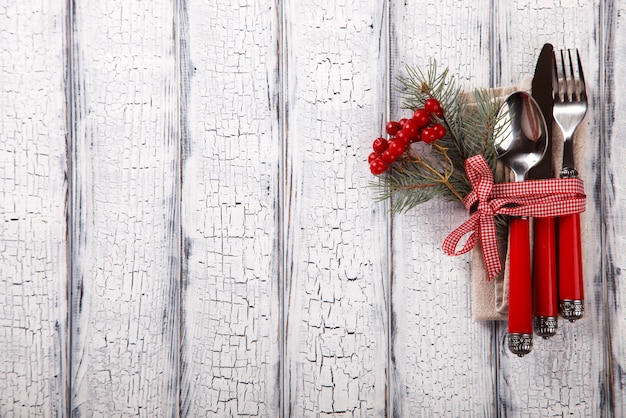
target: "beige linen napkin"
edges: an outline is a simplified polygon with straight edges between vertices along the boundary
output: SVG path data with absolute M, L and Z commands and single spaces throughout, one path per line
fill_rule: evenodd
M 472 318 L 477 321 L 498 320 L 507 320 L 508 306 L 508 281 L 509 271 L 508 242 L 500 242 L 499 251 L 504 264 L 503 272 L 497 277 L 488 282 L 480 246 L 478 244 L 472 251 L 471 259 L 472 307 Z M 558 125 L 554 122 L 552 140 L 552 159 L 554 163 L 554 172 L 557 177 L 561 168 L 563 141 L 563 137 Z M 584 148 L 585 128 L 584 120 L 575 133 L 574 144 L 574 149 L 576 164 L 580 175 L 580 170 Z M 514 91 L 521 90 L 530 92 L 532 77 L 525 77 L 518 86 L 505 87 L 494 90 L 495 96 L 502 99 Z M 501 165 L 498 170 L 506 170 L 509 181 L 513 180 L 512 175 Z M 473 99 L 473 95 L 468 95 L 466 99 L 470 105 Z M 532 218 L 531 220 L 531 243 L 532 241 Z

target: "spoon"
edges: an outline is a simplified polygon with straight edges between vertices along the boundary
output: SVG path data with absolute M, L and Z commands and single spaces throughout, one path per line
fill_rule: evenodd
M 524 92 L 515 92 L 506 98 L 499 111 L 498 119 L 500 126 L 496 128 L 502 133 L 495 141 L 495 150 L 498 157 L 514 174 L 516 182 L 524 181 L 529 170 L 543 158 L 547 147 L 547 129 L 545 120 L 538 105 L 530 95 Z M 532 318 L 532 291 L 530 265 L 530 242 L 528 218 L 515 217 L 510 219 L 509 228 L 510 279 L 509 290 L 508 334 L 508 347 L 511 352 L 521 357 L 532 350 L 533 327 Z

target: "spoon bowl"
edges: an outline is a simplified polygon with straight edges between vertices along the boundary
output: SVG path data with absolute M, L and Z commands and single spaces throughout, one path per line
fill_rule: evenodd
M 515 181 L 524 181 L 528 171 L 542 159 L 546 151 L 548 143 L 547 138 L 547 126 L 545 120 L 537 103 L 529 94 L 519 91 L 508 96 L 501 107 L 497 119 L 499 124 L 497 128 L 502 134 L 495 140 L 495 149 L 499 159 L 512 170 L 515 176 Z

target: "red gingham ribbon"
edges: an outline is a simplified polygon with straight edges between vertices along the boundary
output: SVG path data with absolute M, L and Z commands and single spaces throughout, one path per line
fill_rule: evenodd
M 490 280 L 497 276 L 502 269 L 497 242 L 494 215 L 499 214 L 523 217 L 554 217 L 583 212 L 585 208 L 585 198 L 583 182 L 577 178 L 563 179 L 531 180 L 522 182 L 494 184 L 493 175 L 482 155 L 478 155 L 465 160 L 465 169 L 473 190 L 462 200 L 468 211 L 478 201 L 477 209 L 469 219 L 449 234 L 443 242 L 443 251 L 448 255 L 459 255 L 469 252 L 480 239 L 488 278 Z M 470 232 L 471 233 L 462 249 L 456 250 L 460 239 Z

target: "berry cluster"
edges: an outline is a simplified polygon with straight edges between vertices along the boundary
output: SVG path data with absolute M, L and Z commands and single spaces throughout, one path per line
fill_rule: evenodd
M 441 123 L 437 123 L 435 117 L 443 118 L 443 110 L 436 98 L 429 98 L 424 103 L 424 107 L 416 110 L 411 119 L 403 119 L 387 123 L 386 130 L 390 137 L 388 140 L 382 137 L 374 140 L 373 145 L 373 152 L 369 155 L 368 160 L 372 174 L 377 175 L 381 174 L 407 150 L 411 143 L 421 141 L 430 144 L 439 139 L 443 138 L 446 133 L 446 129 Z

